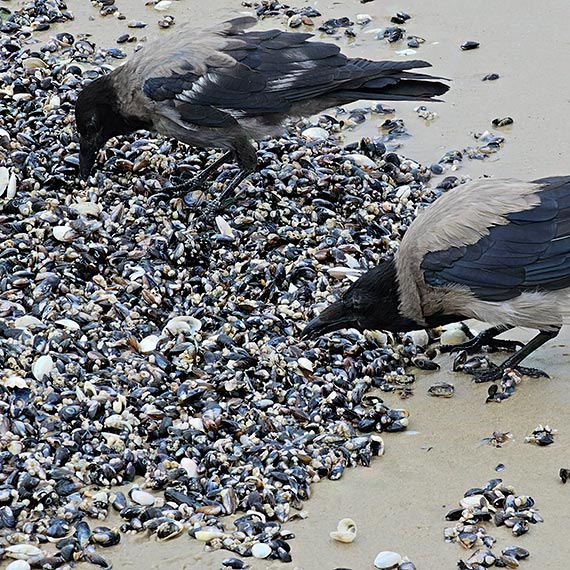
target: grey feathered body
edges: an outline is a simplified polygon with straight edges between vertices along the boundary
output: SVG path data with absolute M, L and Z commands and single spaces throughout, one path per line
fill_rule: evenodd
M 570 177 L 557 177 L 530 182 L 509 179 L 501 180 L 489 179 L 476 181 L 454 189 L 439 198 L 418 216 L 405 235 L 395 259 L 399 287 L 400 311 L 404 316 L 424 326 L 441 314 L 457 315 L 496 324 L 534 328 L 552 332 L 561 326 L 564 316 L 569 313 L 570 261 Z
M 413 68 L 430 66 L 424 61 L 378 62 L 361 59 L 347 59 L 334 44 L 308 41 L 310 34 L 284 32 L 277 30 L 245 32 L 256 22 L 255 18 L 242 17 L 205 31 L 193 29 L 190 25 L 181 25 L 165 38 L 153 42 L 137 52 L 123 65 L 110 74 L 120 113 L 152 125 L 155 130 L 194 146 L 223 148 L 237 151 L 238 159 L 255 159 L 246 148 L 249 140 L 263 138 L 281 131 L 283 121 L 290 116 L 311 114 L 336 104 L 362 99 L 428 100 L 447 91 L 448 87 L 429 76 L 408 71 Z M 249 157 L 240 156 L 240 150 L 249 153 Z

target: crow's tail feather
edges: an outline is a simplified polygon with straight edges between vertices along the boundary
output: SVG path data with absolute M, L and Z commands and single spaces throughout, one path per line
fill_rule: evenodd
M 380 85 L 374 85 L 375 81 L 373 80 L 362 85 L 355 89 L 337 91 L 333 94 L 340 99 L 348 101 L 352 101 L 361 99 L 376 100 L 389 100 L 396 101 L 400 100 L 421 101 L 430 100 L 439 101 L 438 97 L 444 94 L 449 90 L 449 86 L 438 81 L 431 81 L 415 79 L 402 79 L 391 85 L 386 85 L 386 81 L 379 81 Z

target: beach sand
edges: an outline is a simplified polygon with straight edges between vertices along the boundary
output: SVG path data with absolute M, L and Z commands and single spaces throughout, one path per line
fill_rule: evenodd
M 304 506 L 309 518 L 284 524 L 297 535 L 292 542 L 292 564 L 247 559 L 254 570 L 300 568 L 307 570 L 346 568 L 361 570 L 372 568 L 377 551 L 394 550 L 409 557 L 420 570 L 455 569 L 458 559 L 470 556 L 460 546 L 443 542 L 444 514 L 455 506 L 467 488 L 483 485 L 491 478 L 500 477 L 522 494 L 532 495 L 545 523 L 531 526 L 530 532 L 516 540 L 506 528 L 489 527 L 489 533 L 498 539 L 497 547 L 518 543 L 532 553 L 520 566 L 527 570 L 561 570 L 568 567 L 570 544 L 566 537 L 570 502 L 570 486 L 563 486 L 558 477 L 559 467 L 570 467 L 569 329 L 564 329 L 560 336 L 529 358 L 527 365 L 547 369 L 551 379 L 524 379 L 512 397 L 500 404 L 485 404 L 488 385 L 473 385 L 469 376 L 451 372 L 451 357 L 440 357 L 441 372 L 418 373 L 414 397 L 401 402 L 395 394 L 383 395 L 388 406 L 410 409 L 410 426 L 407 432 L 385 435 L 386 453 L 369 467 L 347 470 L 339 482 L 323 481 L 313 487 L 313 498 Z M 326 18 L 367 13 L 374 18 L 368 29 L 385 27 L 398 9 L 409 12 L 413 18 L 404 26 L 408 32 L 427 39 L 412 57 L 431 61 L 434 73 L 454 80 L 444 103 L 428 105 L 440 118 L 428 124 L 416 115 L 413 103 L 397 103 L 395 117 L 403 118 L 411 135 L 397 152 L 426 164 L 437 162 L 446 151 L 476 144 L 470 133 L 492 130 L 491 119 L 511 115 L 514 125 L 493 131 L 506 137 L 504 148 L 485 162 L 465 159 L 454 175 L 533 178 L 569 173 L 570 146 L 565 129 L 570 109 L 569 42 L 567 28 L 570 6 L 565 0 L 552 0 L 546 5 L 532 0 L 470 1 L 455 0 L 358 3 L 358 1 L 311 2 Z M 206 553 L 202 544 L 185 536 L 170 542 L 159 543 L 145 535 L 123 537 L 120 545 L 103 552 L 116 570 L 215 570 L 231 553 L 224 551 Z M 126 24 L 111 17 L 103 18 L 82 0 L 67 2 L 77 18 L 64 29 L 92 33 L 98 44 L 111 48 L 116 37 L 127 31 Z M 239 0 L 177 1 L 168 10 L 181 22 L 187 19 L 204 26 L 246 11 Z M 361 32 L 353 45 L 341 39 L 345 54 L 376 59 L 403 58 L 395 53 L 406 45 L 391 46 Z M 142 0 L 117 0 L 127 20 L 140 19 L 149 22 L 147 30 L 127 30 L 138 37 L 160 34 L 155 23 L 163 14 L 143 5 Z M 360 528 L 354 544 L 333 543 L 328 534 L 344 516 L 354 519 Z M 524 443 L 524 438 L 541 422 L 560 430 L 554 444 L 544 448 Z M 455 383 L 456 395 L 450 399 L 437 399 L 426 395 L 430 383 L 443 380 Z M 495 431 L 512 432 L 515 438 L 500 449 L 480 442 Z M 347 140 L 378 133 L 376 126 L 382 117 L 368 122 L 347 136 Z M 480 49 L 464 52 L 458 48 L 467 39 L 481 42 Z M 481 82 L 482 76 L 496 71 L 500 80 Z M 279 18 L 262 22 L 263 27 L 281 25 Z M 499 462 L 506 466 L 499 474 L 494 470 Z M 520 332 L 527 339 L 531 332 Z

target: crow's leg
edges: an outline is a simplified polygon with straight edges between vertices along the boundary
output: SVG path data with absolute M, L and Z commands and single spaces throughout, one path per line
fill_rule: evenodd
M 488 347 L 492 351 L 496 350 L 511 351 L 517 350 L 525 344 L 519 341 L 504 340 L 495 338 L 496 336 L 513 328 L 507 325 L 501 325 L 492 327 L 483 331 L 476 336 L 463 343 L 456 345 L 443 345 L 439 348 L 441 352 L 456 352 L 464 350 L 470 354 L 479 351 L 484 347 Z
M 217 212 L 222 210 L 233 202 L 233 196 L 234 192 L 241 182 L 251 175 L 255 170 L 257 166 L 257 155 L 256 150 L 251 141 L 245 136 L 234 141 L 236 158 L 240 170 L 238 173 L 215 199 L 211 203 L 207 205 L 201 217 L 208 217 Z
M 507 359 L 501 364 L 481 374 L 477 375 L 474 379 L 475 382 L 484 382 L 498 380 L 503 376 L 505 370 L 509 368 L 513 369 L 521 374 L 533 377 L 548 377 L 548 374 L 541 370 L 533 368 L 522 367 L 518 365 L 533 352 L 549 340 L 556 337 L 560 331 L 560 327 L 554 331 L 541 331 L 525 345 Z
M 222 211 L 233 203 L 235 202 L 234 190 L 238 187 L 241 182 L 250 176 L 251 172 L 240 170 L 223 191 L 213 200 L 201 208 L 200 219 L 207 219 L 216 214 Z
M 220 157 L 210 164 L 196 175 L 196 176 L 180 184 L 168 186 L 164 189 L 173 195 L 180 195 L 199 187 L 207 180 L 211 177 L 212 173 L 216 171 L 221 166 L 231 160 L 233 156 L 233 151 L 227 151 Z

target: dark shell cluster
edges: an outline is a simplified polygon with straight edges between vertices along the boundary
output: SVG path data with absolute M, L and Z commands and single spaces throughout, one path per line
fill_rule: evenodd
M 123 55 L 117 48 L 100 49 L 88 38 L 63 32 L 33 37 L 31 30 L 72 18 L 63 3 L 33 2 L 3 20 L 0 55 L 0 205 L 0 556 L 24 561 L 30 567 L 54 568 L 82 561 L 108 567 L 98 548 L 118 544 L 122 532 L 151 532 L 163 541 L 185 532 L 208 545 L 248 557 L 261 550 L 267 556 L 288 562 L 291 533 L 281 526 L 299 515 L 315 481 L 340 478 L 347 467 L 368 464 L 385 450 L 380 433 L 406 430 L 409 419 L 392 392 L 410 394 L 414 376 L 405 371 L 423 351 L 409 339 L 350 331 L 311 343 L 298 339 L 305 322 L 360 274 L 392 254 L 420 207 L 433 201 L 444 189 L 425 187 L 433 171 L 387 150 L 382 139 L 367 140 L 342 149 L 332 137 L 309 141 L 300 134 L 310 129 L 342 130 L 342 122 L 323 116 L 317 126 L 304 122 L 291 126 L 289 135 L 259 144 L 259 171 L 244 184 L 236 202 L 214 220 L 202 220 L 164 187 L 171 177 L 193 175 L 215 157 L 215 152 L 191 152 L 180 144 L 141 132 L 106 146 L 99 155 L 100 169 L 93 185 L 77 182 L 78 142 L 72 110 L 78 91 Z M 231 165 L 220 173 L 211 194 L 236 172 Z M 120 515 L 119 529 L 104 525 L 111 510 Z M 231 530 L 219 518 L 235 514 Z
M 446 521 L 457 521 L 454 527 L 445 528 L 444 535 L 446 541 L 459 543 L 465 549 L 477 549 L 466 561 L 460 560 L 457 566 L 463 570 L 482 570 L 490 567 L 515 568 L 519 566 L 519 561 L 529 557 L 529 553 L 526 549 L 516 546 L 510 546 L 502 549 L 500 555 L 492 550 L 496 542 L 495 538 L 487 534 L 486 524 L 491 523 L 498 527 L 504 526 L 510 529 L 513 536 L 518 537 L 529 531 L 529 525 L 539 523 L 544 520 L 534 507 L 535 503 L 531 496 L 517 495 L 513 487 L 505 484 L 501 479 L 492 479 L 483 487 L 472 488 L 465 492 L 459 508 L 453 509 L 446 514 Z

